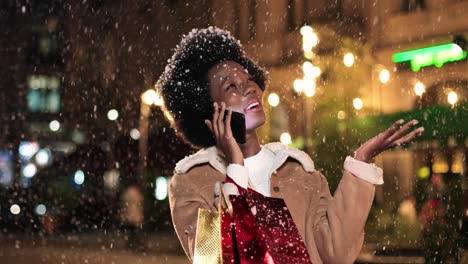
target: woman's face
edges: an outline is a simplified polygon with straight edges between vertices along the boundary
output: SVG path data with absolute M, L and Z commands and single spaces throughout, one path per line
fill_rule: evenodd
M 263 92 L 256 82 L 255 82 L 250 74 L 239 64 L 233 61 L 224 61 L 213 66 L 208 72 L 208 77 L 210 93 L 213 100 L 219 104 L 222 102 L 226 102 L 226 108 L 238 112 L 245 114 L 246 122 L 246 131 L 251 131 L 261 126 L 265 123 L 265 114 L 262 105 L 262 100 Z

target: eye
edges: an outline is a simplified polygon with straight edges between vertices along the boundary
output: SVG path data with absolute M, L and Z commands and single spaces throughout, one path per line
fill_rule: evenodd
M 231 88 L 235 88 L 238 86 L 234 83 L 230 83 L 226 88 L 226 91 L 230 89 Z

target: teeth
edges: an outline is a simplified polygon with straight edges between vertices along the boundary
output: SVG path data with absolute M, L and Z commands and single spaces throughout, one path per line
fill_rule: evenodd
M 250 109 L 260 104 L 258 103 L 260 102 L 256 102 L 251 104 L 250 104 L 247 109 Z

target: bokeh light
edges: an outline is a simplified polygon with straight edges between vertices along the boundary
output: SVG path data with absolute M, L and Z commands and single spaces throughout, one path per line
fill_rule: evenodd
M 414 91 L 416 95 L 421 96 L 425 91 L 425 86 L 422 82 L 418 81 L 414 86 Z
M 345 54 L 343 58 L 343 62 L 346 67 L 351 67 L 354 63 L 355 59 L 353 54 L 349 52 Z
M 386 69 L 382 69 L 379 74 L 379 79 L 382 84 L 383 84 L 387 83 L 390 79 L 390 72 Z
M 36 163 L 40 166 L 45 166 L 49 164 L 51 159 L 51 154 L 50 150 L 46 149 L 41 149 L 36 153 L 35 158 Z
M 74 175 L 74 182 L 78 185 L 80 185 L 84 183 L 85 179 L 85 173 L 81 170 L 77 170 Z
M 35 176 L 37 172 L 37 168 L 35 164 L 31 163 L 28 164 L 22 168 L 22 175 L 27 178 L 31 178 Z
M 16 204 L 13 204 L 10 208 L 10 212 L 15 215 L 16 215 L 20 214 L 21 210 L 20 206 Z
M 296 79 L 294 82 L 293 87 L 294 85 L 294 89 L 297 93 L 301 93 L 304 89 L 304 84 L 302 79 Z
M 60 128 L 60 122 L 56 120 L 52 120 L 49 124 L 49 128 L 51 131 L 55 131 L 54 132 L 59 130 Z
M 361 110 L 363 107 L 363 103 L 362 99 L 358 98 L 354 98 L 356 99 L 353 99 L 353 105 L 356 110 Z
M 283 144 L 288 145 L 292 143 L 291 135 L 289 133 L 285 132 L 280 135 L 280 142 Z
M 47 210 L 46 206 L 43 204 L 40 204 L 36 205 L 36 206 L 34 210 L 37 215 L 45 215 L 45 214 Z
M 279 98 L 278 94 L 274 93 L 271 93 L 268 97 L 268 101 L 271 106 L 274 107 L 278 106 L 280 102 L 280 98 Z
M 449 93 L 447 98 L 449 103 L 453 105 L 457 103 L 458 99 L 458 96 L 456 92 L 452 91 L 450 92 Z
M 161 176 L 156 179 L 155 194 L 155 198 L 158 200 L 163 200 L 167 198 L 168 192 L 168 181 L 166 178 L 166 177 Z
M 119 116 L 119 114 L 117 110 L 113 109 L 109 110 L 107 114 L 107 118 L 112 121 L 116 120 Z
M 130 137 L 135 140 L 139 140 L 140 136 L 140 133 L 138 129 L 134 128 L 132 129 L 131 129 L 130 133 Z

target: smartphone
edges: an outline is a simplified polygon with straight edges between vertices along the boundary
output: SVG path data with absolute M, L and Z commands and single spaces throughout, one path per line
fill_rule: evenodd
M 241 113 L 233 111 L 232 110 L 231 123 L 231 127 L 233 135 L 236 140 L 239 144 L 244 144 L 246 141 L 246 132 L 245 115 Z M 225 110 L 224 120 L 225 120 L 229 110 Z
M 241 113 L 234 111 L 232 111 L 231 122 L 231 128 L 233 135 L 238 144 L 245 144 L 246 140 L 246 132 L 245 115 Z M 226 121 L 226 118 L 229 110 L 225 108 L 224 117 L 224 121 Z M 209 120 L 212 121 L 213 111 L 210 116 Z

